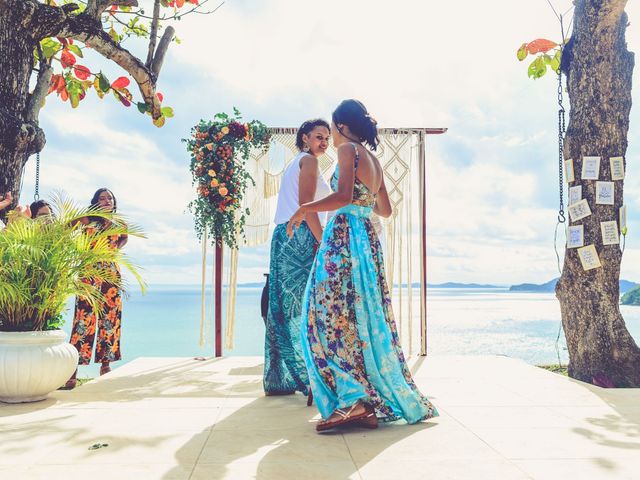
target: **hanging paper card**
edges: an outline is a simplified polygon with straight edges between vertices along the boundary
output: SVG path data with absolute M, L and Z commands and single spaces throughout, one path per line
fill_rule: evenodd
M 584 270 L 588 270 L 602 266 L 597 253 L 595 246 L 592 244 L 585 247 L 579 248 L 577 250 L 582 266 Z
M 604 181 L 597 181 L 596 184 L 596 204 L 613 205 L 614 203 L 614 182 Z
M 584 244 L 584 225 L 576 225 L 574 226 L 569 226 L 567 234 L 567 248 L 573 248 L 582 247 Z
M 582 169 L 582 173 L 581 178 L 584 180 L 597 180 L 599 177 L 600 161 L 600 157 L 592 156 L 583 157 Z
M 618 226 L 616 221 L 615 220 L 611 221 L 606 221 L 600 223 L 602 235 L 602 240 L 604 245 L 610 245 L 619 244 Z
M 619 212 L 620 231 L 624 234 L 626 234 L 627 224 L 627 207 L 628 206 L 624 205 L 620 207 Z
M 581 200 L 582 198 L 582 187 L 581 185 L 577 185 L 575 186 L 569 187 L 569 205 L 571 205 Z
M 616 180 L 623 180 L 625 175 L 624 168 L 624 161 L 623 157 L 610 157 L 611 175 L 611 179 L 615 181 Z
M 569 206 L 568 209 L 572 221 L 577 221 L 582 219 L 588 216 L 592 213 L 586 199 L 583 199 Z
M 574 168 L 572 159 L 568 159 L 564 161 L 565 170 L 565 174 L 567 182 L 570 183 L 574 181 L 575 179 Z

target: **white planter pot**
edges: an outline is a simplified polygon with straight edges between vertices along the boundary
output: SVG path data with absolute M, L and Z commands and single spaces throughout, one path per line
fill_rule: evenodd
M 50 331 L 22 332 L 0 332 L 0 401 L 11 403 L 31 402 L 44 399 L 51 392 L 63 385 L 70 377 L 77 367 L 78 359 L 78 352 L 67 340 L 67 334 L 60 329 Z

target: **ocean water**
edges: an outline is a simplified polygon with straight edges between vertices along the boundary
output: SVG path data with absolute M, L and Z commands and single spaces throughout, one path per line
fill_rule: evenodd
M 427 354 L 485 354 L 504 355 L 521 359 L 532 364 L 557 363 L 559 354 L 562 363 L 568 360 L 563 333 L 556 343 L 560 323 L 560 306 L 552 293 L 512 293 L 505 289 L 442 289 L 430 288 L 427 297 Z M 194 287 L 161 287 L 150 287 L 146 295 L 134 291 L 124 301 L 121 345 L 124 360 L 113 363 L 114 368 L 141 356 L 213 356 L 213 338 L 209 327 L 206 345 L 199 347 L 200 315 L 200 290 Z M 261 288 L 238 288 L 237 295 L 234 343 L 233 349 L 224 351 L 224 355 L 262 355 L 264 350 L 264 324 L 260 314 L 260 302 Z M 403 312 L 404 321 L 398 322 L 406 354 L 419 352 L 419 298 L 414 298 L 412 326 Z M 620 306 L 631 335 L 640 343 L 640 307 Z M 80 368 L 79 376 L 94 376 L 98 374 L 98 365 Z M 72 311 L 69 311 L 65 330 L 70 331 Z M 207 317 L 212 318 L 208 293 Z M 394 308 L 397 316 L 399 308 Z

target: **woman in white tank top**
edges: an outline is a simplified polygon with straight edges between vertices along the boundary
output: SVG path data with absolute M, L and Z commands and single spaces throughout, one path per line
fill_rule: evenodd
M 304 122 L 297 133 L 297 146 L 300 151 L 285 170 L 280 188 L 275 219 L 276 227 L 271 242 L 270 270 L 268 282 L 269 306 L 266 321 L 265 346 L 264 390 L 266 395 L 279 395 L 292 394 L 299 391 L 307 395 L 309 382 L 306 367 L 302 356 L 300 334 L 302 299 L 317 247 L 322 236 L 322 225 L 325 215 L 310 214 L 290 239 L 287 234 L 288 220 L 301 204 L 322 198 L 330 193 L 330 188 L 319 170 L 318 159 L 327 149 L 330 136 L 329 124 L 325 120 L 317 119 Z

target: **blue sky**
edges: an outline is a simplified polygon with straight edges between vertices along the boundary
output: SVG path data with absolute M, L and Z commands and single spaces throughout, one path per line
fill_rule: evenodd
M 189 159 L 181 141 L 198 120 L 238 106 L 247 120 L 258 119 L 271 126 L 296 126 L 309 117 L 329 117 L 332 110 L 343 98 L 359 98 L 384 127 L 449 127 L 448 133 L 430 140 L 427 153 L 429 281 L 490 282 L 500 284 L 547 281 L 557 275 L 553 238 L 558 203 L 557 180 L 556 81 L 551 75 L 535 82 L 526 77 L 527 62 L 519 63 L 514 54 L 521 43 L 540 37 L 559 40 L 559 25 L 546 0 L 525 2 L 504 0 L 448 2 L 398 0 L 394 2 L 329 0 L 320 3 L 295 0 L 245 1 L 229 0 L 212 16 L 192 16 L 174 24 L 182 45 L 172 45 L 165 61 L 158 88 L 177 115 L 160 130 L 134 109 L 125 109 L 111 98 L 99 102 L 92 93 L 75 111 L 51 95 L 40 116 L 48 139 L 42 155 L 42 191 L 45 195 L 59 188 L 80 202 L 86 204 L 97 187 L 108 186 L 116 193 L 121 211 L 146 229 L 148 240 L 132 240 L 126 250 L 144 268 L 149 283 L 199 283 L 200 249 L 186 205 L 194 194 L 188 169 Z M 629 231 L 621 276 L 640 282 L 640 244 L 637 233 L 640 208 L 640 181 L 634 167 L 638 162 L 640 138 L 634 132 L 640 112 L 632 110 L 625 197 L 629 210 Z M 268 246 L 241 250 L 239 282 L 261 281 L 268 268 Z M 640 8 L 630 2 L 627 9 L 631 23 L 627 35 L 630 51 L 640 51 L 640 31 L 635 27 Z M 33 194 L 34 160 L 26 168 L 22 202 L 28 202 Z M 100 63 L 110 79 L 122 74 L 116 66 Z M 143 44 L 127 47 L 139 56 L 147 55 Z M 560 12 L 569 9 L 571 1 L 552 2 Z M 557 242 L 562 253 L 564 238 Z

